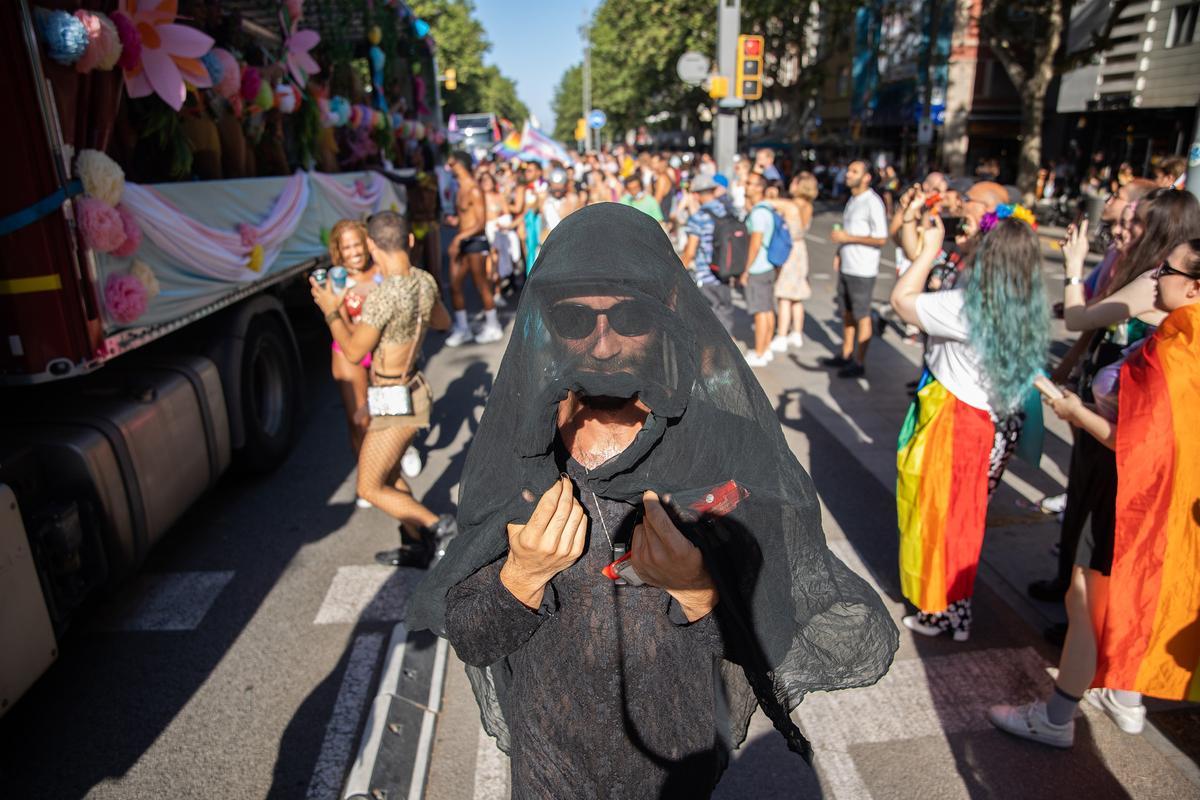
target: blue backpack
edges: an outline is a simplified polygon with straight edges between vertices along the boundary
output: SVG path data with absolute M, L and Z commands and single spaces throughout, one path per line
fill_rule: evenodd
M 773 232 L 770 240 L 767 245 L 767 259 L 774 267 L 781 267 L 788 259 L 793 247 L 793 242 L 790 232 L 784 219 L 773 207 L 764 203 L 758 206 L 770 212 L 773 218 Z

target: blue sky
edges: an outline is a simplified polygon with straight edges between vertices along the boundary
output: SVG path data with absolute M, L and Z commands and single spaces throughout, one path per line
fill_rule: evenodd
M 484 59 L 516 81 L 518 94 L 547 131 L 553 130 L 554 122 L 551 106 L 554 90 L 567 67 L 582 61 L 582 44 L 578 30 L 595 7 L 597 0 L 477 0 L 475 17 L 483 24 L 493 48 Z

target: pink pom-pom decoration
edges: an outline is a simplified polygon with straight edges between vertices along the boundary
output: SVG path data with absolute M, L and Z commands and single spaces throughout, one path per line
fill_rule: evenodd
M 124 242 L 112 251 L 112 255 L 122 258 L 132 256 L 140 246 L 142 238 L 140 227 L 129 210 L 122 205 L 118 205 L 116 209 L 121 219 L 125 236 Z
M 100 200 L 90 197 L 83 197 L 76 202 L 76 216 L 85 245 L 98 252 L 109 253 L 120 247 L 125 242 L 126 236 L 123 221 L 117 210 Z
M 261 74 L 257 68 L 249 66 L 242 70 L 241 79 L 241 97 L 248 102 L 254 102 L 259 94 L 262 83 Z
M 133 322 L 145 313 L 148 303 L 147 291 L 143 282 L 133 275 L 113 273 L 108 276 L 104 291 L 106 308 L 111 318 L 118 323 L 127 324 Z
M 89 72 L 94 69 L 99 59 L 98 54 L 99 49 L 98 45 L 101 34 L 102 26 L 98 15 L 83 9 L 74 12 L 74 17 L 82 24 L 87 36 L 87 48 L 84 53 L 75 64 L 76 70 L 81 73 Z
M 213 88 L 217 95 L 226 99 L 230 99 L 238 93 L 242 83 L 241 69 L 235 57 L 228 51 L 222 48 L 215 48 L 210 52 L 220 65 L 221 69 L 221 79 Z
M 116 28 L 122 48 L 117 64 L 124 70 L 132 70 L 140 64 L 142 49 L 140 35 L 131 19 L 123 13 L 118 11 L 113 13 L 111 18 Z

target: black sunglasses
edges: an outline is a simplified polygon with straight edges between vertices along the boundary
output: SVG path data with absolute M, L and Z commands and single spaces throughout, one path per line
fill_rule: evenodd
M 1168 261 L 1164 260 L 1156 269 L 1154 273 L 1155 280 L 1172 274 L 1182 276 L 1190 280 L 1200 280 L 1200 275 L 1195 275 L 1175 268 L 1170 265 Z
M 612 329 L 618 334 L 625 336 L 640 336 L 649 332 L 653 326 L 653 310 L 650 304 L 636 300 L 625 300 L 604 309 L 596 309 L 582 304 L 566 302 L 558 303 L 550 307 L 548 315 L 553 327 L 559 335 L 566 339 L 576 340 L 586 338 L 595 330 L 598 316 L 604 315 Z

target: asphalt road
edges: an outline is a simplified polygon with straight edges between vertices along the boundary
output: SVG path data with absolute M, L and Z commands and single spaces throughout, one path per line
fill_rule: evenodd
M 337 798 L 383 670 L 388 641 L 417 573 L 376 568 L 370 555 L 395 543 L 395 525 L 378 510 L 354 508 L 354 468 L 320 330 L 307 337 L 309 413 L 292 457 L 273 475 L 248 483 L 229 476 L 187 514 L 152 554 L 140 575 L 97 605 L 72 631 L 55 666 L 0 723 L 0 796 L 66 798 Z M 968 644 L 914 638 L 905 631 L 892 672 L 874 688 L 809 697 L 795 713 L 818 751 L 815 775 L 760 718 L 717 791 L 721 798 L 1186 797 L 1200 794 L 1187 762 L 1155 735 L 1129 737 L 1089 708 L 1079 717 L 1076 749 L 1057 753 L 992 731 L 981 714 L 988 703 L 1027 700 L 1045 691 L 1057 653 L 1041 641 L 1038 615 L 1017 598 L 1011 564 L 1049 565 L 1053 525 L 1013 512 L 1019 499 L 1055 489 L 1061 480 L 1065 432 L 1052 427 L 1057 438 L 1041 471 L 1017 469 L 993 505 L 988 557 L 976 601 L 976 628 Z M 889 335 L 872 347 L 866 380 L 840 382 L 815 364 L 839 338 L 832 320 L 829 231 L 833 215 L 820 215 L 809 240 L 814 289 L 803 347 L 757 372 L 797 456 L 816 481 L 830 546 L 853 568 L 874 581 L 897 620 L 904 612 L 896 581 L 895 521 L 889 459 L 919 352 Z M 434 425 L 422 446 L 428 463 L 413 488 L 436 511 L 453 509 L 466 450 L 502 354 L 503 344 L 439 350 L 436 340 L 427 373 L 436 391 Z M 460 664 L 451 655 L 426 786 L 430 800 L 499 800 L 508 794 L 506 759 L 480 731 L 480 719 Z M 739 311 L 737 339 L 749 340 L 749 319 Z M 881 279 L 875 297 L 885 298 L 890 282 Z

